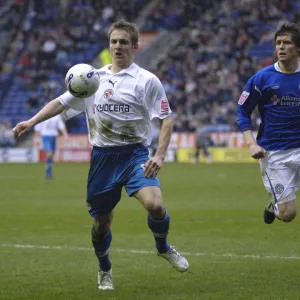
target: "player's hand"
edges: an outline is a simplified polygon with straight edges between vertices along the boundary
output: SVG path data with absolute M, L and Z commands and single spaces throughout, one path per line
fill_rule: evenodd
M 148 178 L 152 178 L 156 177 L 161 168 L 163 164 L 163 158 L 162 158 L 159 156 L 155 155 L 155 156 L 147 161 L 145 165 L 144 172 L 144 176 Z
M 249 147 L 249 152 L 252 158 L 256 159 L 260 159 L 264 157 L 265 157 L 266 153 L 266 150 L 261 147 L 255 143 L 256 144 L 251 144 Z
M 29 121 L 24 121 L 19 123 L 12 129 L 15 140 L 18 137 L 22 136 L 24 133 L 29 131 L 32 127 L 33 126 L 31 122 Z

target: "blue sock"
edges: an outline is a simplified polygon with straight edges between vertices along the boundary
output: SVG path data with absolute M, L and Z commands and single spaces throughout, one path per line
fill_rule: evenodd
M 52 157 L 47 157 L 46 160 L 46 176 L 52 176 L 52 169 L 53 161 Z
M 110 244 L 112 240 L 112 234 L 110 229 L 105 235 L 101 235 L 97 233 L 93 226 L 92 231 L 92 241 L 94 248 L 95 253 L 99 261 L 99 269 L 105 272 L 109 271 L 111 268 L 111 262 L 109 258 L 109 254 Z
M 164 253 L 168 251 L 170 247 L 170 246 L 167 242 L 167 237 L 169 229 L 170 219 L 169 214 L 168 216 L 167 211 L 163 219 L 158 220 L 153 218 L 149 215 L 148 216 L 148 225 L 151 230 L 153 233 L 156 244 L 156 247 L 159 253 Z

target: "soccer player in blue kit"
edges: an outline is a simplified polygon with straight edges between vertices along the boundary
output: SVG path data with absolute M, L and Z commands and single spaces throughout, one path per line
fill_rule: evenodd
M 300 29 L 295 23 L 284 23 L 275 34 L 274 43 L 278 60 L 275 64 L 262 69 L 249 79 L 238 101 L 238 125 L 248 145 L 250 154 L 254 159 L 260 159 L 260 166 L 264 185 L 270 197 L 270 202 L 264 210 L 264 221 L 268 224 L 272 224 L 276 217 L 284 222 L 290 222 L 296 217 L 296 192 L 299 186 L 300 172 L 300 66 L 299 62 L 300 48 Z M 256 140 L 252 135 L 251 113 L 257 105 L 261 116 L 261 122 Z
M 187 271 L 189 265 L 185 257 L 167 242 L 167 237 L 169 230 L 170 218 L 164 205 L 159 181 L 157 175 L 163 163 L 172 133 L 172 121 L 171 112 L 165 92 L 159 79 L 153 74 L 133 63 L 134 54 L 138 46 L 139 31 L 134 24 L 121 20 L 112 24 L 108 33 L 110 52 L 112 56 L 112 63 L 96 71 L 100 78 L 100 87 L 94 95 L 85 99 L 78 99 L 67 92 L 50 102 L 30 120 L 19 123 L 14 129 L 15 138 L 19 136 L 36 124 L 63 112 L 68 116 L 76 111 L 85 111 L 88 125 L 89 139 L 93 147 L 87 187 L 87 205 L 91 216 L 95 220 L 92 229 L 92 243 L 99 262 L 98 285 L 99 290 L 110 290 L 114 289 L 112 278 L 112 266 L 109 256 L 110 245 L 112 240 L 111 224 L 113 217 L 113 211 L 120 199 L 123 186 L 128 194 L 136 198 L 148 212 L 148 225 L 154 236 L 158 255 L 166 259 L 176 269 L 181 272 Z M 159 119 L 161 124 L 158 145 L 155 155 L 150 159 L 146 146 L 151 142 L 151 119 Z

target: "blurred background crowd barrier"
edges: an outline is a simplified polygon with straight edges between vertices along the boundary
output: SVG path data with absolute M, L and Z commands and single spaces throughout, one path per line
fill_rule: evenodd
M 114 0 L 81 0 L 76 1 L 62 0 L 0 0 L 0 161 L 42 161 L 44 156 L 39 144 L 32 132 L 16 142 L 12 137 L 11 130 L 17 122 L 28 119 L 49 101 L 65 91 L 64 78 L 67 71 L 72 65 L 84 62 L 100 67 L 112 61 L 108 50 L 107 31 L 111 23 L 121 18 L 134 22 L 139 26 L 141 33 L 139 47 L 136 57 L 136 62 L 159 77 L 165 89 L 173 112 L 174 132 L 168 154 L 168 161 L 187 162 L 194 162 L 194 153 L 200 138 L 209 152 L 213 161 L 231 161 L 254 162 L 249 158 L 241 133 L 237 131 L 236 118 L 236 105 L 247 79 L 260 69 L 275 62 L 272 40 L 275 31 L 285 21 L 297 22 L 299 18 L 300 0 L 214 0 Z M 66 144 L 61 138 L 56 156 L 56 161 L 89 161 L 90 147 L 87 137 L 87 128 L 84 113 L 66 122 L 72 139 Z M 154 123 L 153 130 L 153 142 L 150 148 L 154 151 L 157 142 L 158 128 Z M 254 131 L 258 129 L 260 121 L 258 113 L 254 111 L 253 120 Z M 200 162 L 207 161 L 205 155 L 200 155 Z

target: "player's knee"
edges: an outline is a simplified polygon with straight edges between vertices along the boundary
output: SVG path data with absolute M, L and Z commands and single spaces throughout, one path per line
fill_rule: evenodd
M 283 203 L 282 203 L 278 205 L 280 219 L 284 222 L 291 222 L 296 216 L 296 204 L 295 200 L 294 200 Z
M 93 227 L 96 233 L 100 235 L 102 235 L 109 231 L 111 227 L 113 216 L 111 213 L 110 215 L 106 216 L 102 216 L 94 219 L 94 222 Z
M 162 202 L 162 201 L 161 197 L 157 195 L 153 195 L 147 202 L 146 200 L 145 206 L 150 215 L 157 218 L 163 217 L 165 213 L 165 208 Z
M 146 187 L 138 192 L 135 196 L 141 202 L 144 207 L 152 217 L 157 218 L 159 219 L 164 217 L 166 211 L 164 206 L 163 203 L 161 191 L 158 187 Z
M 99 235 L 103 235 L 107 233 L 109 231 L 111 224 L 110 225 L 107 221 L 106 223 L 100 222 L 94 222 L 93 228 L 94 228 L 96 234 Z
M 296 216 L 296 210 L 283 210 L 285 211 L 280 211 L 280 219 L 284 222 L 291 222 Z

